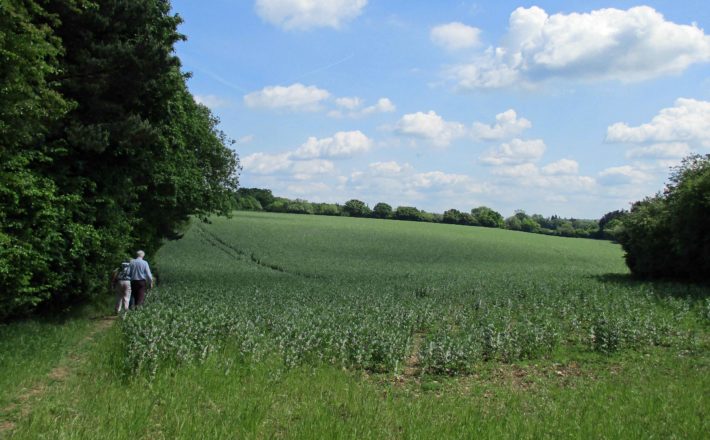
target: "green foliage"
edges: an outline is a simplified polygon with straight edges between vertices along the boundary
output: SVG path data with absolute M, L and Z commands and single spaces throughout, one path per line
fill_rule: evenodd
M 629 213 L 620 218 L 621 225 L 616 227 L 617 238 L 626 252 L 626 262 L 634 274 L 646 277 L 669 277 L 699 280 L 710 280 L 710 230 L 707 225 L 710 212 L 710 155 L 702 156 L 695 155 L 685 159 L 680 167 L 675 169 L 663 194 L 634 203 Z
M 313 209 L 313 214 L 319 215 L 334 216 L 338 216 L 342 215 L 342 210 L 341 206 L 337 204 L 325 203 L 312 203 Z
M 471 210 L 471 214 L 475 222 L 475 224 L 486 227 L 503 228 L 505 224 L 504 221 L 503 216 L 499 213 L 495 211 L 490 208 L 484 206 L 480 206 Z
M 370 215 L 372 211 L 370 209 L 365 203 L 357 199 L 353 199 L 346 202 L 343 207 L 343 212 L 348 215 L 352 217 L 366 217 Z
M 262 211 L 263 209 L 261 203 L 254 197 L 250 195 L 242 196 L 238 195 L 236 201 L 235 205 L 235 209 L 239 210 L 254 211 Z
M 64 304 L 91 296 L 105 288 L 105 274 L 136 245 L 153 253 L 165 239 L 179 238 L 191 215 L 203 218 L 212 212 L 227 213 L 233 208 L 239 162 L 224 134 L 216 128 L 218 122 L 206 107 L 196 104 L 186 85 L 172 46 L 183 37 L 175 30 L 181 19 L 170 15 L 170 3 L 159 0 L 139 1 L 108 0 L 96 3 L 84 0 L 47 2 L 10 0 L 0 6 L 0 238 L 0 317 L 27 312 L 41 303 Z
M 393 211 L 391 205 L 383 202 L 379 202 L 374 206 L 372 215 L 376 218 L 386 219 L 391 217 Z
M 422 212 L 417 209 L 417 208 L 409 206 L 398 206 L 393 214 L 393 218 L 399 220 L 418 221 L 422 221 Z
M 256 199 L 260 204 L 262 208 L 267 209 L 274 202 L 275 198 L 272 193 L 272 191 L 268 189 L 252 188 L 239 188 L 237 191 L 237 197 L 243 197 L 250 196 Z
M 604 354 L 676 344 L 686 344 L 691 325 L 706 320 L 707 304 L 693 298 L 704 290 L 685 286 L 659 286 L 622 280 L 625 272 L 619 247 L 603 241 L 580 240 L 412 222 L 385 222 L 339 217 L 322 217 L 261 213 L 237 213 L 233 219 L 214 218 L 209 225 L 196 224 L 181 241 L 168 244 L 159 255 L 166 283 L 148 299 L 148 306 L 122 320 L 128 367 L 155 375 L 162 366 L 199 362 L 228 346 L 240 361 L 257 364 L 276 357 L 286 367 L 327 364 L 338 367 L 400 373 L 417 346 L 420 372 L 452 375 L 478 371 L 487 363 L 552 358 L 560 351 L 571 350 Z

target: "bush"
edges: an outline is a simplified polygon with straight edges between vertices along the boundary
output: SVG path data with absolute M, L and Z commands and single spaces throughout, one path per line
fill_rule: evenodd
M 644 277 L 670 277 L 683 279 L 704 280 L 710 279 L 710 229 L 707 225 L 710 217 L 710 155 L 701 156 L 695 155 L 683 160 L 682 165 L 674 169 L 670 181 L 663 193 L 634 203 L 629 213 L 620 218 L 621 225 L 615 227 L 615 235 L 626 252 L 625 258 L 628 266 L 634 274 Z

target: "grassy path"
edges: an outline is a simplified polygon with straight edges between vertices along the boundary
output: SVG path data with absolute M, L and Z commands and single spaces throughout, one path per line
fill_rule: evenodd
M 3 393 L 3 404 L 0 408 L 0 438 L 11 435 L 19 420 L 27 417 L 32 411 L 34 403 L 42 399 L 51 388 L 64 381 L 73 374 L 86 362 L 86 353 L 93 348 L 96 336 L 111 327 L 116 320 L 116 316 L 106 316 L 86 320 L 86 325 L 71 323 L 67 325 L 68 340 L 64 345 L 63 356 L 50 366 L 48 361 L 54 360 L 50 358 L 45 360 L 26 373 L 30 373 L 21 386 L 15 387 L 13 394 Z M 45 336 L 50 340 L 54 336 L 51 332 Z M 48 373 L 42 374 L 48 367 L 51 368 Z M 40 345 L 48 341 L 37 340 Z M 17 343 L 23 343 L 20 339 Z

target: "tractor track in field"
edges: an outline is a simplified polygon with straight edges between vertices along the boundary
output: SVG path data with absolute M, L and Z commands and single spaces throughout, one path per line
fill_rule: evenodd
M 417 331 L 413 335 L 412 343 L 410 351 L 405 361 L 402 377 L 406 380 L 419 376 L 421 372 L 421 361 L 420 357 L 421 347 L 424 342 L 425 333 Z
M 86 334 L 69 354 L 60 360 L 44 378 L 40 379 L 26 387 L 11 403 L 0 410 L 0 438 L 12 432 L 15 428 L 18 421 L 28 416 L 32 410 L 32 402 L 42 397 L 55 385 L 63 382 L 76 371 L 76 369 L 86 360 L 81 354 L 85 347 L 92 342 L 96 336 L 109 328 L 116 321 L 116 316 L 106 316 L 93 319 L 96 321 Z
M 320 277 L 317 275 L 288 270 L 278 265 L 270 263 L 264 261 L 253 253 L 248 253 L 224 241 L 218 236 L 205 228 L 199 223 L 194 226 L 200 232 L 207 243 L 223 252 L 232 258 L 242 260 L 249 261 L 257 265 L 268 269 L 286 274 L 307 278 L 316 279 Z

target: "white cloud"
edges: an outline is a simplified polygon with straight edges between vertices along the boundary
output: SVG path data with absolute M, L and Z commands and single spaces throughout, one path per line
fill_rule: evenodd
M 292 162 L 291 170 L 293 173 L 293 177 L 298 180 L 309 180 L 315 175 L 331 174 L 335 171 L 335 167 L 334 163 L 328 160 L 316 159 L 317 160 L 298 161 Z
M 630 149 L 625 156 L 632 159 L 673 159 L 685 157 L 691 153 L 691 150 L 688 144 L 680 142 L 675 142 L 671 143 L 661 143 Z
M 290 157 L 290 153 L 284 153 L 272 154 L 257 152 L 241 158 L 241 164 L 244 170 L 250 173 L 259 174 L 272 174 L 289 170 L 292 164 Z
M 437 26 L 432 28 L 430 32 L 430 39 L 436 44 L 448 50 L 452 51 L 470 48 L 479 45 L 480 29 L 463 24 L 459 22 L 453 22 L 446 24 Z
M 472 63 L 456 65 L 448 71 L 461 89 L 493 88 L 536 83 L 551 78 L 565 78 L 573 80 L 601 80 L 638 81 L 681 72 L 693 63 L 710 61 L 710 37 L 695 25 L 681 25 L 666 20 L 662 14 L 645 5 L 624 10 L 611 8 L 595 10 L 588 13 L 548 14 L 541 8 L 534 6 L 529 8 L 518 7 L 510 16 L 508 32 L 499 47 L 488 49 Z
M 299 159 L 306 159 L 327 157 L 328 158 L 344 158 L 369 151 L 372 146 L 372 141 L 365 134 L 359 131 L 337 132 L 331 137 L 319 139 L 315 137 L 309 137 L 307 141 L 294 152 L 293 157 Z
M 605 169 L 599 173 L 598 180 L 601 184 L 607 186 L 630 185 L 636 185 L 647 182 L 653 179 L 654 177 L 644 171 L 629 165 L 623 165 L 625 166 L 611 167 Z
M 705 147 L 710 147 L 710 102 L 684 98 L 680 98 L 675 101 L 674 107 L 664 108 L 649 122 L 636 127 L 631 127 L 625 123 L 619 122 L 607 127 L 607 141 L 628 143 L 661 142 L 684 142 L 696 143 Z
M 560 159 L 560 160 L 550 163 L 542 168 L 543 174 L 552 175 L 563 175 L 578 174 L 579 169 L 579 165 L 576 161 L 569 159 Z
M 398 175 L 404 172 L 412 170 L 412 167 L 408 163 L 400 164 L 395 161 L 390 161 L 386 162 L 378 162 L 370 163 L 368 166 L 372 173 L 376 175 L 387 176 Z
M 362 114 L 369 114 L 379 112 L 383 113 L 388 112 L 394 112 L 396 109 L 396 107 L 390 99 L 386 98 L 379 98 L 376 104 L 367 107 L 362 110 Z
M 396 129 L 400 134 L 422 138 L 428 140 L 434 145 L 443 147 L 447 146 L 455 139 L 464 135 L 466 131 L 464 126 L 457 122 L 450 122 L 446 121 L 432 110 L 426 113 L 420 112 L 410 114 L 406 114 L 398 121 Z
M 472 129 L 472 134 L 475 138 L 483 140 L 498 140 L 514 136 L 531 127 L 532 125 L 530 121 L 524 118 L 518 118 L 515 110 L 510 109 L 496 115 L 496 124 L 489 125 L 478 122 L 474 122 Z
M 363 105 L 364 101 L 358 97 L 345 97 L 336 99 L 336 105 L 345 111 L 339 109 L 328 112 L 328 116 L 336 118 L 340 118 L 345 116 L 353 118 L 361 117 L 376 113 L 381 113 L 394 112 L 397 108 L 390 99 L 385 97 L 381 98 L 374 104 L 363 108 L 359 108 Z
M 531 163 L 524 163 L 516 165 L 508 166 L 504 166 L 498 167 L 492 170 L 492 174 L 497 175 L 516 178 L 525 177 L 536 177 L 539 173 L 537 166 Z
M 321 102 L 329 98 L 330 94 L 327 90 L 321 89 L 315 86 L 306 86 L 300 83 L 296 83 L 289 86 L 268 86 L 259 91 L 252 92 L 244 96 L 244 101 L 247 106 L 253 108 L 285 109 L 292 110 L 315 111 L 320 109 Z
M 193 95 L 195 102 L 203 105 L 211 109 L 214 109 L 228 107 L 231 103 L 230 101 L 224 98 L 214 95 Z
M 427 188 L 457 185 L 468 183 L 472 180 L 469 176 L 461 174 L 451 174 L 440 171 L 429 171 L 431 172 L 418 173 L 412 176 L 411 181 L 411 185 L 416 188 Z
M 337 106 L 350 110 L 354 110 L 358 108 L 362 105 L 362 100 L 358 97 L 342 97 L 337 99 L 336 97 L 335 102 Z
M 514 164 L 535 161 L 539 160 L 545 152 L 546 147 L 542 139 L 523 140 L 516 138 L 509 142 L 501 144 L 500 147 L 489 151 L 480 158 L 481 162 L 491 165 L 499 165 Z
M 367 0 L 256 0 L 255 7 L 257 13 L 263 20 L 287 30 L 305 30 L 318 27 L 340 28 L 342 24 L 355 18 L 361 14 L 363 9 L 367 4 Z
M 596 186 L 596 182 L 594 178 L 587 176 L 581 176 L 577 174 L 576 166 L 576 162 L 570 161 L 574 163 L 575 167 L 569 163 L 565 163 L 566 159 L 564 159 L 553 163 L 541 169 L 532 163 L 525 163 L 514 165 L 500 166 L 493 169 L 491 174 L 514 180 L 516 184 L 521 187 L 528 187 L 541 188 L 566 192 L 585 191 L 590 191 Z M 556 165 L 551 168 L 552 171 L 564 170 L 564 173 L 558 172 L 550 173 L 550 165 Z M 575 168 L 574 172 L 571 168 Z

